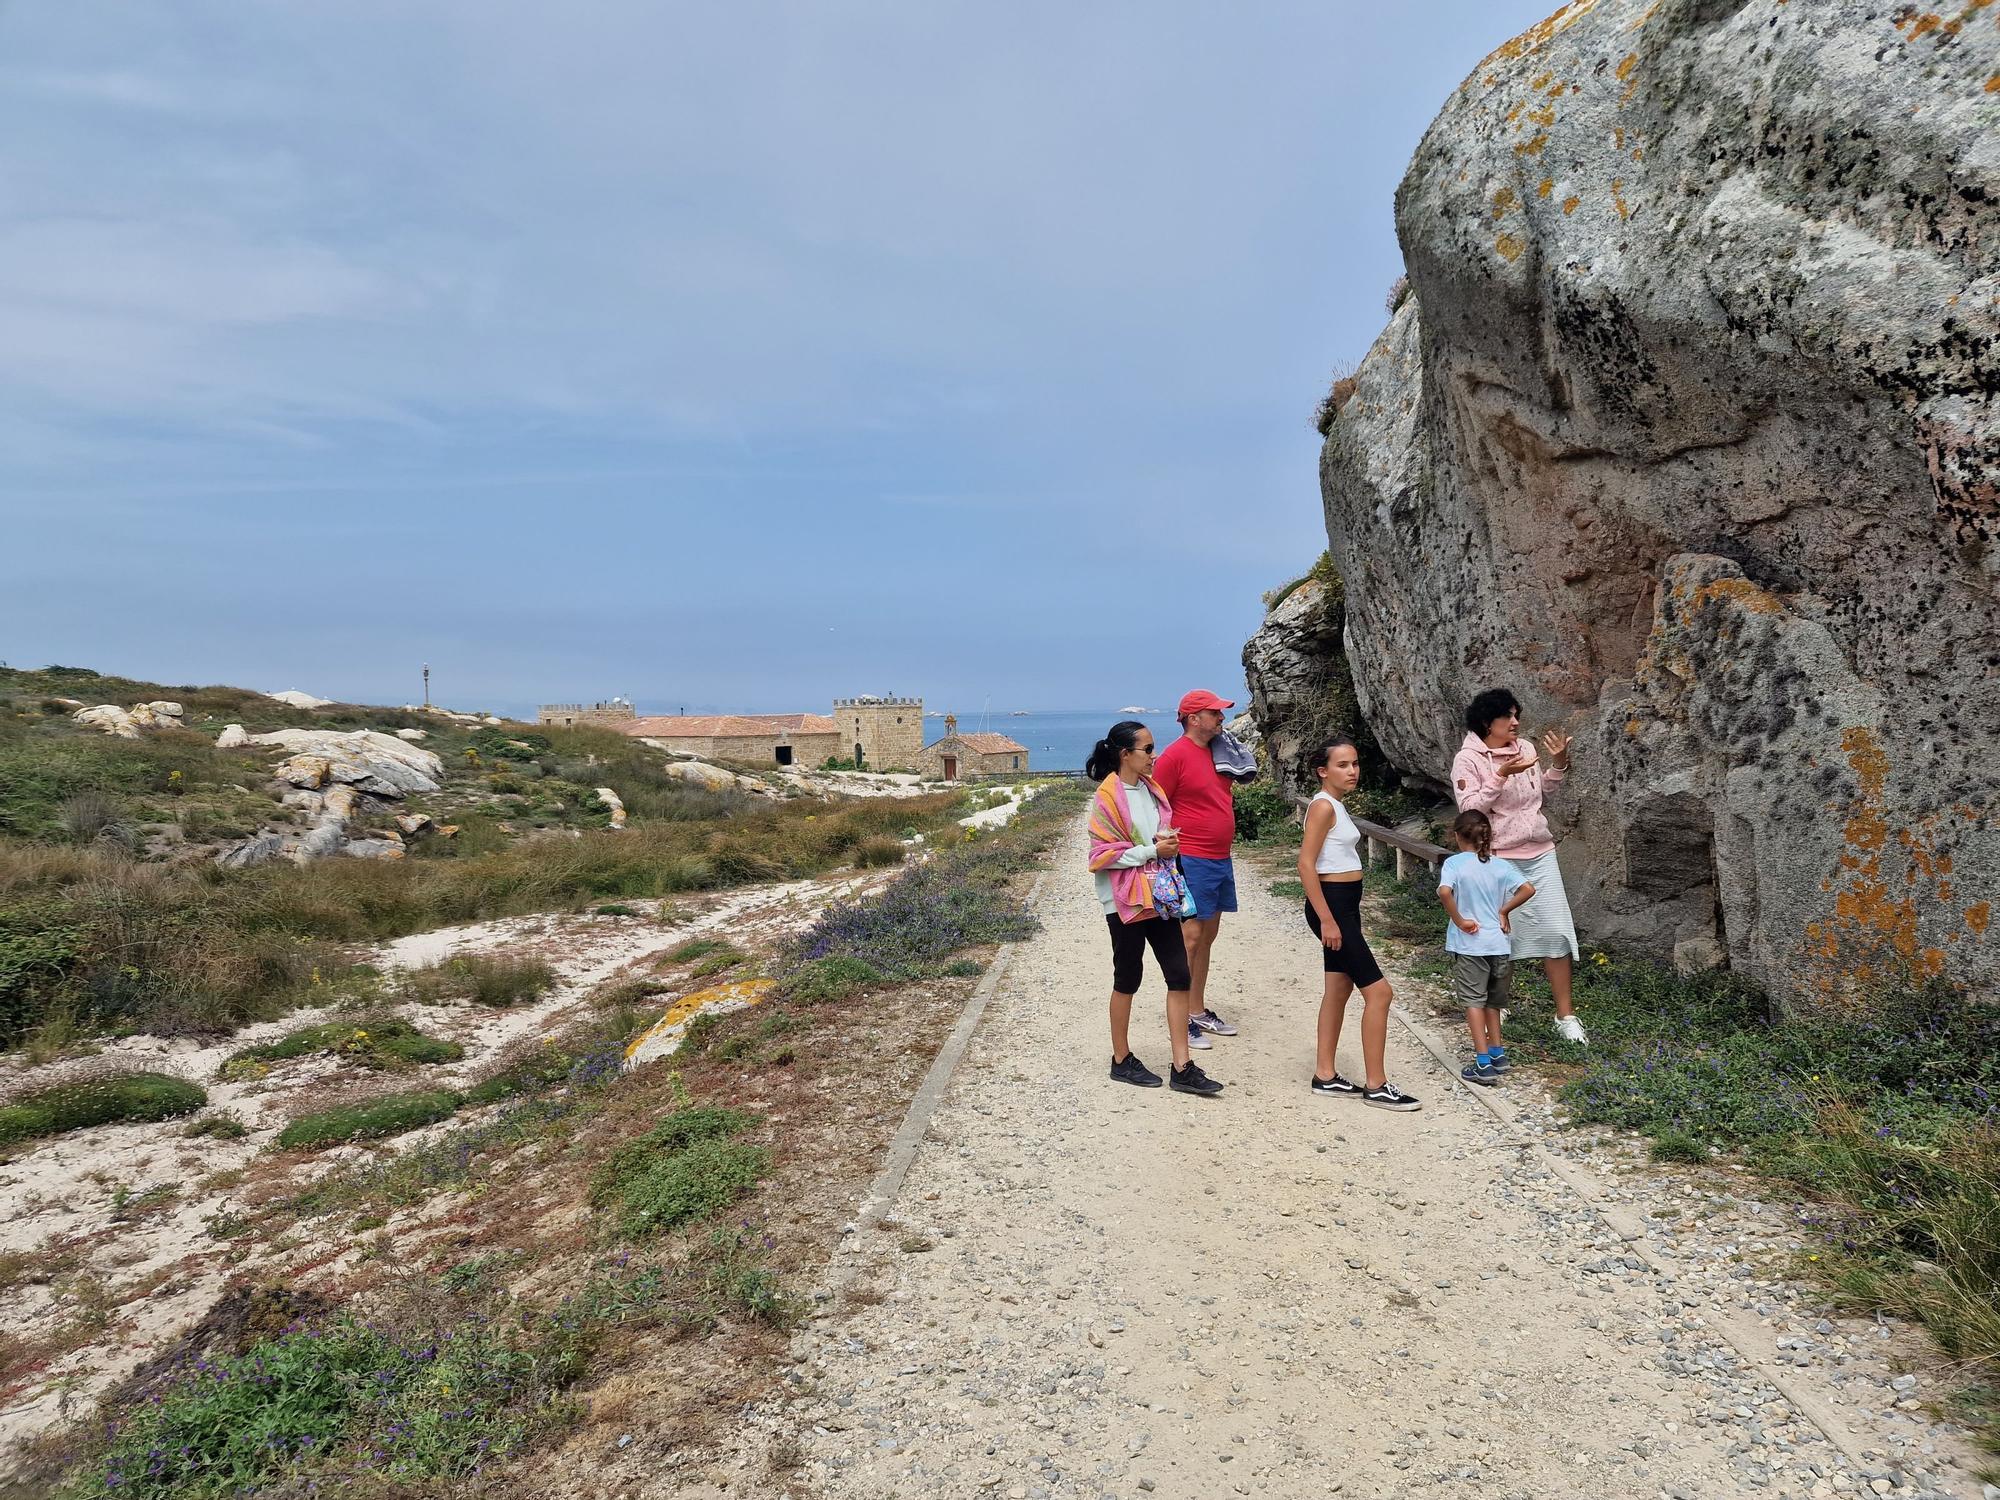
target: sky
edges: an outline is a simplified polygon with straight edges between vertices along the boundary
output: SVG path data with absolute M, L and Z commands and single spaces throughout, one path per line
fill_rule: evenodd
M 822 710 L 833 696 L 896 692 L 938 707 L 1053 708 L 1168 702 L 1196 684 L 1241 698 L 1240 654 L 1267 589 L 1303 571 L 1323 547 L 1313 404 L 1378 334 L 1397 273 L 1392 192 L 1425 126 L 1472 66 L 1554 0 L 1431 0 L 1421 10 L 1337 0 L 1257 4 L 663 3 L 659 1 L 344 0 L 339 6 L 245 5 L 239 0 L 0 0 L 0 550 L 0 660 L 391 703 L 417 698 L 426 661 L 438 702 L 503 711 L 625 694 L 643 711 Z

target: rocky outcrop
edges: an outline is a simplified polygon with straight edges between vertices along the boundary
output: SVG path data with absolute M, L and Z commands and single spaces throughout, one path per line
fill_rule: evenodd
M 1323 447 L 1322 486 L 1334 560 L 1347 585 L 1347 647 L 1363 712 L 1398 765 L 1439 777 L 1462 733 L 1456 710 L 1479 687 L 1511 685 L 1535 728 L 1560 724 L 1578 736 L 1577 767 L 1558 815 L 1572 899 L 1585 934 L 1699 962 L 1721 956 L 1787 997 L 1829 1001 L 1914 974 L 1985 986 L 2000 978 L 2000 942 L 1988 931 L 2000 861 L 1994 744 L 2000 739 L 2000 77 L 2000 11 L 1979 5 L 1935 13 L 1850 0 L 1578 0 L 1490 56 L 1452 97 L 1422 142 L 1397 195 L 1397 222 L 1412 292 L 1362 366 Z
M 333 700 L 324 699 L 300 690 L 293 689 L 266 695 L 295 708 L 314 709 L 332 706 Z
M 1352 717 L 1353 697 L 1342 654 L 1342 625 L 1338 609 L 1329 607 L 1328 587 L 1310 577 L 1295 586 L 1269 610 L 1260 629 L 1245 646 L 1242 659 L 1250 695 L 1250 711 L 1262 739 L 1262 760 L 1275 772 L 1276 784 L 1300 802 L 1310 795 L 1308 761 L 1322 735 L 1344 726 L 1340 721 Z
M 79 709 L 71 716 L 78 722 L 116 737 L 138 739 L 143 730 L 153 728 L 181 728 L 184 709 L 181 703 L 163 700 L 132 705 L 129 709 L 113 705 L 102 705 Z
M 608 812 L 611 830 L 624 830 L 627 820 L 627 810 L 622 800 L 614 789 L 607 787 L 594 788 L 594 794 Z
M 350 785 L 361 791 L 396 800 L 410 793 L 436 792 L 444 770 L 440 757 L 392 735 L 370 730 L 338 731 L 287 729 L 248 737 L 251 744 L 280 746 L 292 753 L 275 774 L 299 787 L 315 788 L 330 782 Z
M 241 748 L 250 744 L 249 736 L 241 724 L 229 724 L 220 732 L 216 741 L 216 748 L 222 750 Z
M 304 833 L 259 835 L 223 851 L 217 858 L 224 867 L 241 868 L 281 858 L 303 863 L 343 853 L 356 857 L 396 859 L 405 856 L 401 833 L 385 830 L 350 842 L 347 827 L 359 812 L 400 802 L 407 794 L 437 791 L 444 772 L 440 757 L 392 735 L 366 730 L 344 732 L 291 729 L 246 737 L 248 745 L 276 747 L 291 752 L 273 769 L 274 778 L 290 786 L 282 801 L 312 820 Z M 406 813 L 395 820 L 404 834 L 430 827 L 428 816 Z

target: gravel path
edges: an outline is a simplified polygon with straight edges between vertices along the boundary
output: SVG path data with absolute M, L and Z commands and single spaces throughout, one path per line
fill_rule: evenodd
M 1307 1093 L 1318 964 L 1293 910 L 1243 870 L 1244 911 L 1224 925 L 1213 1000 L 1243 1031 L 1201 1057 L 1230 1090 L 1214 1102 L 1109 1082 L 1103 1012 L 1109 962 L 1101 914 L 1083 877 L 1081 825 L 1055 854 L 1039 905 L 1046 931 L 1016 951 L 886 1222 L 849 1235 L 838 1256 L 853 1276 L 840 1300 L 799 1335 L 782 1423 L 800 1436 L 803 1478 L 825 1496 L 1159 1497 L 1461 1494 L 1486 1496 L 1979 1495 L 1978 1483 L 1842 1454 L 1707 1326 L 1710 1280 L 1648 1263 L 1550 1167 L 1533 1120 L 1501 1121 L 1453 1085 L 1403 1027 L 1391 1025 L 1390 1076 L 1426 1101 L 1422 1113 L 1397 1115 Z M 1139 1054 L 1163 1072 L 1167 1059 L 1158 982 L 1150 963 L 1133 1031 Z M 1352 1019 L 1342 1068 L 1359 1072 Z

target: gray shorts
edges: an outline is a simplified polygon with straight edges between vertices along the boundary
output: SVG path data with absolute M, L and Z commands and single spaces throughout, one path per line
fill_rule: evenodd
M 1482 955 L 1452 954 L 1454 992 L 1461 1005 L 1468 1008 L 1486 1007 L 1499 1008 L 1511 1003 L 1511 958 L 1507 955 Z

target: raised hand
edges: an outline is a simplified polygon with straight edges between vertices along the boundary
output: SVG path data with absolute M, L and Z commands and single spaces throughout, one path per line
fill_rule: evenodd
M 1571 740 L 1568 735 L 1558 729 L 1550 729 L 1544 733 L 1541 739 L 1542 747 L 1558 767 L 1566 767 Z
M 1502 766 L 1500 774 L 1504 777 L 1510 777 L 1536 768 L 1538 761 L 1537 753 L 1532 743 L 1527 741 L 1521 741 L 1521 753 L 1518 758 Z

